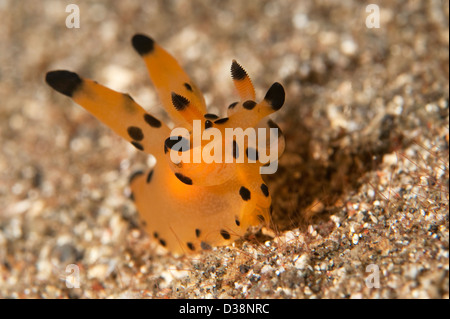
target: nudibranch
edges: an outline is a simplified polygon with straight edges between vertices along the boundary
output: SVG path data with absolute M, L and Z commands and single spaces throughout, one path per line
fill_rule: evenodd
M 284 149 L 284 139 L 278 126 L 266 117 L 281 108 L 285 99 L 285 92 L 281 84 L 275 82 L 269 89 L 261 102 L 255 102 L 255 89 L 246 71 L 233 59 L 231 67 L 231 75 L 240 100 L 228 106 L 226 118 L 207 113 L 205 99 L 197 87 L 173 57 L 148 36 L 137 34 L 132 39 L 132 45 L 145 62 L 152 82 L 163 105 L 174 123 L 173 129 L 147 112 L 131 98 L 129 94 L 119 93 L 70 71 L 62 70 L 51 71 L 46 74 L 46 82 L 55 90 L 71 98 L 139 150 L 153 155 L 156 159 L 156 165 L 149 170 L 135 172 L 130 178 L 131 195 L 148 234 L 166 248 L 175 253 L 196 252 L 209 249 L 213 246 L 229 244 L 245 234 L 249 227 L 270 223 L 272 206 L 268 187 L 262 179 L 261 169 L 276 161 Z M 259 132 L 264 128 L 276 133 L 259 139 L 256 147 L 254 136 L 250 134 L 239 140 L 237 134 L 230 137 L 227 131 L 239 128 L 246 132 L 249 128 Z M 214 137 L 213 142 L 201 141 L 196 143 L 196 135 Z M 213 154 L 214 160 L 206 160 L 202 155 L 200 161 L 193 159 L 198 154 Z M 267 160 L 262 161 L 263 154 Z

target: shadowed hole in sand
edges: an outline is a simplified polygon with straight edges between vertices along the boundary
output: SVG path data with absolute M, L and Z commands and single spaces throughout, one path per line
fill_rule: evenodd
M 280 121 L 286 140 L 286 149 L 280 161 L 279 169 L 276 174 L 264 176 L 269 185 L 273 201 L 273 225 L 276 230 L 281 231 L 299 228 L 304 231 L 312 224 L 323 224 L 325 228 L 325 236 L 332 231 L 332 227 L 326 227 L 326 223 L 331 215 L 337 213 L 344 207 L 346 198 L 357 192 L 364 182 L 364 178 L 369 172 L 377 170 L 382 160 L 384 155 L 405 147 L 406 142 L 398 127 L 398 118 L 392 115 L 385 115 L 371 131 L 364 134 L 360 132 L 348 132 L 343 128 L 338 132 L 330 128 L 328 119 L 324 116 L 323 120 L 314 122 L 313 117 L 309 116 L 299 119 L 297 108 L 287 105 L 285 113 Z M 320 130 L 324 133 L 315 134 L 313 130 Z M 315 101 L 310 101 L 310 109 Z M 302 103 L 304 108 L 305 99 Z

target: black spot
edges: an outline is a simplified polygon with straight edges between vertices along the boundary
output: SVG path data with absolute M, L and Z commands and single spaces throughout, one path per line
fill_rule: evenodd
M 67 96 L 72 97 L 74 93 L 81 85 L 83 81 L 76 73 L 64 70 L 58 70 L 56 71 L 51 71 L 47 73 L 45 79 L 47 84 L 57 91 Z
M 204 117 L 205 119 L 214 120 L 219 118 L 220 117 L 215 114 L 210 113 L 206 113 L 205 115 L 204 113 Z
M 195 233 L 197 238 L 200 237 L 201 232 L 200 229 L 195 229 Z
M 190 178 L 179 173 L 175 173 L 175 175 L 179 180 L 185 184 L 190 185 L 192 185 L 192 180 Z
M 205 130 L 209 128 L 213 127 L 213 124 L 210 120 L 206 120 L 205 123 Z
M 156 240 L 159 236 L 157 232 L 154 232 L 153 235 L 153 236 Z
M 154 49 L 154 40 L 152 39 L 147 36 L 141 34 L 137 34 L 133 36 L 132 40 L 132 44 L 135 50 L 142 56 L 152 52 Z
M 196 250 L 195 249 L 194 245 L 192 244 L 194 243 L 188 242 L 187 243 L 187 247 L 192 251 Z
M 143 145 L 137 142 L 133 141 L 130 143 L 138 149 L 142 151 L 144 150 L 144 147 L 142 146 Z
M 231 75 L 234 80 L 242 80 L 246 78 L 247 76 L 247 74 L 245 70 L 234 60 L 233 61 L 231 67 Z
M 240 102 L 235 102 L 231 103 L 228 107 L 228 109 L 232 109 Z
M 233 142 L 233 156 L 236 160 L 239 156 L 239 150 L 237 142 L 234 139 Z
M 166 247 L 166 241 L 162 239 L 159 239 L 160 244 L 165 247 Z
M 212 249 L 211 245 L 210 245 L 207 243 L 203 241 L 201 243 L 201 248 L 204 250 L 210 250 Z
M 264 98 L 272 107 L 272 109 L 277 110 L 281 108 L 284 103 L 285 99 L 285 92 L 283 87 L 280 83 L 276 82 L 269 88 Z
M 131 126 L 127 128 L 127 131 L 130 137 L 135 140 L 137 141 L 141 141 L 144 137 L 142 130 L 139 127 Z
M 246 154 L 247 158 L 254 161 L 258 161 L 259 157 L 258 150 L 253 148 L 250 148 L 250 147 L 246 149 Z
M 174 136 L 167 138 L 165 141 L 165 153 L 167 153 L 166 149 L 172 149 L 175 151 L 186 151 L 190 149 L 190 141 L 185 138 L 181 136 Z
M 237 219 L 235 219 L 235 222 L 237 226 L 240 226 L 240 221 Z
M 257 215 L 258 220 L 262 223 L 266 222 L 265 221 L 265 219 L 263 215 Z
M 129 199 L 133 201 L 134 203 L 135 200 L 134 193 L 131 192 L 129 196 Z
M 180 111 L 184 110 L 189 104 L 190 103 L 188 99 L 180 95 L 173 92 L 172 92 L 171 96 L 172 100 L 172 103 L 177 110 Z
M 134 179 L 143 174 L 145 173 L 141 170 L 139 170 L 134 172 L 130 175 L 129 180 L 130 185 L 132 183 Z
M 273 128 L 277 129 L 278 131 L 278 138 L 281 138 L 283 135 L 283 133 L 279 126 L 272 120 L 270 118 L 267 122 L 267 126 L 268 125 L 270 129 Z
M 269 191 L 267 185 L 263 183 L 263 185 L 262 183 L 260 187 L 261 189 L 261 190 L 265 197 L 268 197 L 269 195 Z
M 149 181 L 151 181 L 154 170 L 152 170 L 154 169 L 150 170 L 147 176 L 146 182 L 149 183 L 151 182 Z
M 144 113 L 144 119 L 148 125 L 149 124 L 151 127 L 158 128 L 162 126 L 160 125 L 162 125 L 160 121 L 151 115 L 146 113 L 145 115 Z
M 243 200 L 246 201 L 250 200 L 251 196 L 251 193 L 250 192 L 246 187 L 242 186 L 239 191 L 239 193 Z
M 184 83 L 184 85 L 186 88 L 188 90 L 192 92 L 193 91 L 192 86 L 188 83 Z
M 168 150 L 168 146 L 167 148 L 166 144 L 164 144 L 164 153 L 167 154 Z
M 254 101 L 250 100 L 243 102 L 243 107 L 248 110 L 251 110 L 258 104 Z
M 226 240 L 230 239 L 231 236 L 230 235 L 228 231 L 222 229 L 220 232 L 221 236 Z
M 213 122 L 216 124 L 222 124 L 228 121 L 230 119 L 227 117 L 219 119 Z

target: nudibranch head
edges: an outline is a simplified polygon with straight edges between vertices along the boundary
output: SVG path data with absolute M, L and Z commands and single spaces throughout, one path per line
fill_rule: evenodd
M 286 97 L 282 85 L 276 82 L 269 88 L 263 99 L 257 102 L 254 87 L 246 71 L 233 59 L 231 66 L 231 75 L 240 100 L 228 105 L 226 118 L 208 113 L 203 95 L 173 57 L 148 36 L 137 34 L 132 39 L 132 45 L 141 56 L 146 64 L 151 80 L 164 107 L 174 122 L 172 129 L 139 106 L 129 95 L 113 91 L 91 80 L 83 78 L 72 72 L 63 70 L 47 72 L 46 82 L 57 91 L 70 97 L 139 150 L 153 155 L 156 159 L 156 165 L 147 171 L 135 172 L 130 179 L 132 197 L 148 232 L 159 244 L 176 253 L 194 252 L 230 243 L 245 234 L 248 227 L 270 222 L 271 198 L 268 186 L 263 180 L 261 174 L 272 173 L 284 148 L 284 139 L 278 126 L 266 117 L 281 108 Z

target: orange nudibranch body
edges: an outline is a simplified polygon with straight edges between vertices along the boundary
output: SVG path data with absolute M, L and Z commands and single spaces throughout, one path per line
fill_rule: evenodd
M 143 58 L 162 105 L 175 123 L 175 128 L 184 128 L 185 135 L 176 135 L 169 127 L 138 105 L 129 95 L 113 91 L 89 79 L 85 79 L 70 71 L 60 70 L 48 72 L 45 81 L 57 91 L 68 96 L 141 151 L 154 155 L 157 162 L 155 166 L 147 171 L 135 172 L 130 179 L 132 198 L 150 236 L 173 253 L 195 252 L 215 246 L 228 244 L 245 234 L 249 226 L 254 226 L 269 222 L 271 217 L 271 199 L 268 188 L 261 176 L 261 168 L 267 165 L 261 161 L 258 155 L 276 148 L 276 161 L 284 148 L 284 139 L 279 129 L 272 120 L 263 120 L 266 116 L 280 109 L 284 103 L 285 93 L 281 84 L 274 82 L 261 102 L 255 102 L 255 91 L 251 81 L 245 70 L 233 59 L 231 67 L 231 73 L 240 101 L 231 104 L 227 110 L 227 117 L 220 118 L 216 115 L 207 113 L 205 101 L 197 87 L 173 57 L 149 37 L 137 33 L 132 39 L 132 45 Z M 276 143 L 269 143 L 269 139 L 256 147 L 248 147 L 237 139 L 227 138 L 227 129 L 247 129 L 270 128 L 279 131 Z M 236 161 L 172 161 L 173 156 L 186 151 L 205 153 L 205 147 L 211 147 L 217 154 L 228 151 Z M 200 123 L 201 133 L 215 133 L 218 137 L 211 146 L 204 142 L 195 145 L 194 122 Z M 249 144 L 255 138 L 248 137 Z

